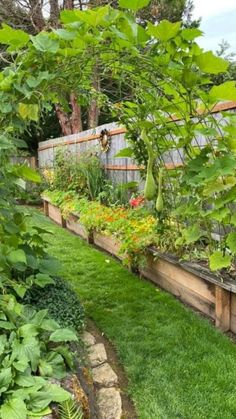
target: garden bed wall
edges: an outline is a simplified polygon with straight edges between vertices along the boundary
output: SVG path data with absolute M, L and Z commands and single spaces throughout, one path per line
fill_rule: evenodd
M 201 267 L 187 262 L 181 263 L 173 257 L 160 254 L 154 249 L 148 249 L 147 266 L 140 271 L 141 275 L 172 294 L 210 318 L 215 321 L 215 325 L 223 331 L 231 331 L 236 334 L 236 284 L 232 281 L 221 282 L 221 280 Z M 61 226 L 66 227 L 91 243 L 93 243 L 102 249 L 121 259 L 119 252 L 120 247 L 120 243 L 115 237 L 107 236 L 95 232 L 91 235 L 87 234 L 84 228 L 81 224 L 78 216 L 71 214 L 67 221 L 64 220 L 59 209 L 52 205 L 49 201 L 44 200 L 44 213 Z

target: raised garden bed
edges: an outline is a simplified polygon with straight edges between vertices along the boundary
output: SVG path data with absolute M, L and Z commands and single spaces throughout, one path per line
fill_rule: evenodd
M 100 233 L 96 232 L 94 232 L 93 235 L 93 241 L 95 245 L 115 256 L 119 259 L 122 260 L 122 256 L 119 253 L 120 248 L 121 244 L 115 237 L 111 236 L 104 235 Z
M 66 223 L 63 217 L 60 209 L 56 206 L 51 203 L 50 202 L 50 201 L 43 197 L 44 212 L 45 214 L 46 215 L 58 224 L 62 226 L 62 227 L 66 227 Z
M 79 220 L 79 216 L 75 214 L 71 214 L 67 217 L 66 222 L 66 228 L 71 231 L 78 235 L 85 240 L 90 243 L 94 242 L 93 241 L 93 239 L 92 234 L 91 236 L 80 222 Z
M 141 275 L 170 292 L 184 302 L 192 306 L 215 321 L 215 325 L 223 331 L 231 331 L 236 334 L 236 285 L 233 280 L 227 280 L 223 282 L 219 278 L 200 266 L 196 264 L 184 262 L 179 262 L 177 258 L 159 253 L 156 249 L 148 248 L 147 263 L 145 268 L 141 269 Z M 79 217 L 71 214 L 66 225 L 58 208 L 44 200 L 44 208 L 45 214 L 61 225 L 66 227 L 87 240 L 95 244 L 102 249 L 121 259 L 123 258 L 119 255 L 120 244 L 118 240 L 111 236 L 107 236 L 100 233 L 94 232 L 92 238 L 87 236 L 84 228 L 79 222 Z

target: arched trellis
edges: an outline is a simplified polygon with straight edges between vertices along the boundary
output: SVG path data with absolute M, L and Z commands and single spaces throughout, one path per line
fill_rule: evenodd
M 17 33 L 8 42 L 15 55 L 13 65 L 3 71 L 0 88 L 2 92 L 1 104 L 11 101 L 13 109 L 1 113 L 2 129 L 8 130 L 10 119 L 14 132 L 19 134 L 30 121 L 37 121 L 40 110 L 59 102 L 63 103 L 63 95 L 73 90 L 81 102 L 94 97 L 104 107 L 110 109 L 115 117 L 125 124 L 128 130 L 131 147 L 138 162 L 142 161 L 146 165 L 146 146 L 140 135 L 144 129 L 155 155 L 156 165 L 153 169 L 155 178 L 167 155 L 173 165 L 173 151 L 178 155 L 180 168 L 164 174 L 164 209 L 159 215 L 162 245 L 168 250 L 180 251 L 184 249 L 201 254 L 204 245 L 213 270 L 230 265 L 235 253 L 235 232 L 228 233 L 228 229 L 236 226 L 231 204 L 235 201 L 235 160 L 233 156 L 235 145 L 233 136 L 234 116 L 227 114 L 227 127 L 210 112 L 219 100 L 236 99 L 235 83 L 230 81 L 218 86 L 212 86 L 212 75 L 227 71 L 227 63 L 222 59 L 200 49 L 195 40 L 202 33 L 197 29 L 186 29 L 181 27 L 181 23 L 172 23 L 165 21 L 156 26 L 149 23 L 146 29 L 142 28 L 129 13 L 113 10 L 109 7 L 99 9 L 95 23 L 89 10 L 78 14 L 74 11 L 63 12 L 64 29 L 53 33 L 43 33 L 31 38 L 21 34 L 24 42 L 15 48 Z M 106 88 L 99 93 L 94 91 L 91 80 L 95 68 L 99 78 L 105 80 L 109 78 L 119 83 L 124 81 L 127 88 L 127 95 L 118 102 L 110 97 Z M 217 221 L 224 234 L 218 243 L 211 233 Z M 199 134 L 204 135 L 205 143 L 200 143 Z M 217 255 L 219 263 L 214 263 Z

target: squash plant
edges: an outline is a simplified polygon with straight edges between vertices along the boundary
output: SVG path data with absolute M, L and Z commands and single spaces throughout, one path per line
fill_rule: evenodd
M 79 103 L 85 106 L 92 97 L 125 124 L 129 131 L 131 150 L 138 161 L 148 165 L 147 197 L 154 195 L 154 185 L 156 190 L 153 201 L 158 203 L 157 208 L 162 215 L 161 229 L 166 249 L 184 256 L 206 257 L 212 270 L 230 268 L 235 259 L 236 249 L 235 243 L 236 239 L 234 206 L 236 189 L 235 172 L 235 115 L 221 112 L 217 117 L 211 111 L 217 103 L 227 100 L 236 100 L 236 83 L 230 80 L 214 87 L 212 78 L 227 71 L 228 63 L 210 51 L 203 51 L 195 40 L 203 34 L 198 28 L 184 28 L 180 22 L 171 23 L 165 20 L 157 25 L 149 23 L 145 29 L 136 22 L 135 13 L 147 2 L 120 0 L 121 10 L 114 10 L 108 5 L 95 10 L 77 11 L 63 11 L 61 15 L 62 28 L 30 37 L 22 31 L 15 31 L 5 25 L 0 31 L 0 42 L 5 45 L 12 61 L 0 74 L 1 125 L 9 136 L 14 131 L 19 136 L 20 130 L 32 121 L 37 123 L 40 112 L 58 103 L 65 107 L 65 96 L 72 91 L 76 94 Z M 125 79 L 130 93 L 116 104 L 107 93 L 105 88 L 99 93 L 95 91 L 92 80 L 95 69 L 101 80 L 112 80 L 117 86 Z M 175 168 L 171 171 L 166 169 L 159 185 L 153 183 L 159 177 L 159 170 L 167 163 Z M 168 234 L 170 224 L 177 230 L 175 235 Z M 149 143 L 143 138 L 143 131 L 147 136 Z M 149 195 L 149 187 L 152 182 L 152 192 Z

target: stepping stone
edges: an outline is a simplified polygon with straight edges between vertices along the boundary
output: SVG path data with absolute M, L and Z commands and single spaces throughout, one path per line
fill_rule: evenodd
M 105 348 L 103 344 L 99 343 L 92 346 L 90 346 L 88 356 L 91 366 L 94 367 L 98 366 L 102 364 L 107 361 L 107 356 Z
M 86 331 L 85 331 L 82 336 L 82 340 L 85 345 L 89 347 L 93 345 L 95 345 L 96 341 L 95 337 L 90 333 Z
M 92 369 L 92 375 L 94 383 L 100 386 L 109 387 L 111 387 L 117 384 L 118 384 L 118 378 L 116 374 L 109 364 L 107 363 L 104 364 Z
M 99 419 L 120 419 L 122 414 L 122 405 L 120 393 L 116 388 L 105 388 L 107 389 L 102 389 L 98 391 L 97 395 L 98 415 Z

